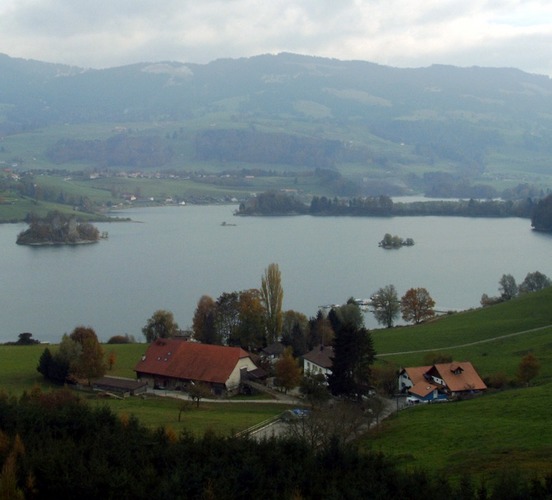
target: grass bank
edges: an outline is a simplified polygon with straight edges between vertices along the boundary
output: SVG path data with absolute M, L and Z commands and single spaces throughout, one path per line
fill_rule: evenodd
M 394 459 L 405 469 L 433 471 L 457 479 L 465 475 L 482 481 L 504 471 L 515 471 L 529 478 L 552 474 L 552 428 L 550 424 L 550 395 L 552 391 L 552 383 L 541 386 L 510 390 L 477 398 L 473 400 L 442 404 L 424 405 L 407 409 L 383 422 L 379 431 L 375 430 L 361 440 L 361 446 L 365 449 L 377 450 Z

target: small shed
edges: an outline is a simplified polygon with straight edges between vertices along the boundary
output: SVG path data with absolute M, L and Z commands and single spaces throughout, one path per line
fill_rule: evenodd
M 105 376 L 93 381 L 92 386 L 94 390 L 112 393 L 124 397 L 131 395 L 138 395 L 146 392 L 148 385 L 146 382 L 132 379 Z

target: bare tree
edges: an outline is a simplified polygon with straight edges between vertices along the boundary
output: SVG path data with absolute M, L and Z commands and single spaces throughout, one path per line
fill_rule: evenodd
M 201 399 L 209 398 L 212 394 L 211 390 L 206 384 L 202 383 L 194 383 L 189 386 L 188 392 L 190 399 L 196 403 L 196 408 L 198 408 Z
M 325 448 L 333 439 L 343 444 L 356 438 L 368 429 L 373 420 L 372 413 L 366 411 L 355 403 L 344 401 L 332 401 L 331 403 L 310 411 L 303 416 L 288 422 L 288 433 L 297 438 L 306 441 L 308 445 L 317 448 Z

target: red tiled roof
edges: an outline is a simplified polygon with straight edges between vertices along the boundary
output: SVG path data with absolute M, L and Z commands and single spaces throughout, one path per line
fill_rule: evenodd
M 413 385 L 426 381 L 425 376 L 424 378 L 425 373 L 429 371 L 433 366 L 422 366 L 420 367 L 408 367 L 403 369 L 407 374 Z
M 145 355 L 135 366 L 135 372 L 150 375 L 222 384 L 226 383 L 239 360 L 245 357 L 249 357 L 249 353 L 238 347 L 229 347 L 196 343 L 177 339 L 158 339 L 150 345 Z
M 444 380 L 449 390 L 453 392 L 457 392 L 471 390 L 485 390 L 487 387 L 478 374 L 473 366 L 470 362 L 454 362 L 450 363 L 435 364 L 430 371 L 430 375 L 435 375 Z
M 437 386 L 427 382 L 428 381 L 422 381 L 415 384 L 410 388 L 408 390 L 409 393 L 416 395 L 423 398 L 425 397 L 438 388 Z
M 304 359 L 321 367 L 327 369 L 331 369 L 333 363 L 331 358 L 334 354 L 332 346 L 323 346 L 319 345 L 303 356 Z

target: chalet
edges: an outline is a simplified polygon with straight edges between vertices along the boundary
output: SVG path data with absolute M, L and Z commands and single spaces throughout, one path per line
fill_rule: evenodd
M 262 349 L 261 353 L 261 357 L 266 360 L 273 364 L 282 356 L 285 350 L 285 346 L 279 342 L 275 342 Z
M 248 353 L 239 347 L 229 347 L 196 343 L 174 338 L 172 339 L 158 339 L 151 344 L 146 353 L 134 368 L 139 380 L 147 382 L 150 387 L 177 390 L 185 390 L 190 384 L 199 383 L 207 384 L 215 395 L 220 395 L 237 391 L 241 381 L 250 373 L 258 369 Z
M 331 346 L 318 345 L 312 350 L 303 356 L 303 370 L 305 374 L 324 374 L 326 377 L 331 374 L 333 352 L 333 347 Z
M 454 362 L 450 363 L 440 363 L 429 366 L 403 368 L 399 374 L 399 390 L 403 393 L 407 393 L 417 400 L 427 402 L 476 394 L 487 388 L 475 369 L 470 362 Z

